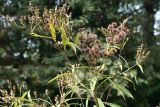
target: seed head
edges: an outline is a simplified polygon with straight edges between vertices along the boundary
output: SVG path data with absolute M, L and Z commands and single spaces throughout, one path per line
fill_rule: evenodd
M 144 49 L 144 45 L 142 44 L 137 48 L 136 61 L 138 64 L 139 64 L 143 62 L 148 56 L 150 53 L 150 51 L 146 51 L 146 49 Z

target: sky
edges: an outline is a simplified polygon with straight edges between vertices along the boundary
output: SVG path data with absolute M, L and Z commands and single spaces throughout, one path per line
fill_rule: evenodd
M 155 35 L 160 35 L 160 11 L 157 11 L 155 15 L 155 23 L 154 28 L 157 29 L 159 29 L 158 33 L 157 30 L 155 30 L 154 34 L 155 32 Z

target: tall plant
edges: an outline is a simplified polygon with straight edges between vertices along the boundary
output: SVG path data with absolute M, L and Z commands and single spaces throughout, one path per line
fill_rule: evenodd
M 28 17 L 22 16 L 19 18 L 20 22 L 23 27 L 30 26 L 29 34 L 32 36 L 44 39 L 49 39 L 53 41 L 53 45 L 65 56 L 66 60 L 67 71 L 60 72 L 47 83 L 51 83 L 57 81 L 58 86 L 60 94 L 55 97 L 55 101 L 50 100 L 50 101 L 45 100 L 41 100 L 49 105 L 57 107 L 69 107 L 73 105 L 76 106 L 83 106 L 88 107 L 89 105 L 93 105 L 97 107 L 104 107 L 107 105 L 113 107 L 118 107 L 120 106 L 107 100 L 112 97 L 112 91 L 116 92 L 117 96 L 127 97 L 133 98 L 133 96 L 127 88 L 129 83 L 132 83 L 134 87 L 134 79 L 136 82 L 137 72 L 133 68 L 138 66 L 143 74 L 143 69 L 141 65 L 144 60 L 145 60 L 149 53 L 144 48 L 143 50 L 143 45 L 139 46 L 135 58 L 135 65 L 128 64 L 127 60 L 122 56 L 122 52 L 125 46 L 129 39 L 129 36 L 132 31 L 126 27 L 127 19 L 125 19 L 122 23 L 118 23 L 114 22 L 110 24 L 105 29 L 104 27 L 98 28 L 98 31 L 104 35 L 103 39 L 100 39 L 99 36 L 84 28 L 80 28 L 76 35 L 72 28 L 74 24 L 71 19 L 71 15 L 68 10 L 69 7 L 65 4 L 61 7 L 55 7 L 54 9 L 50 9 L 44 8 L 43 12 L 42 9 L 32 5 L 30 1 L 28 9 L 29 13 Z M 26 91 L 18 100 L 14 100 L 14 96 L 10 101 L 12 105 L 17 106 L 21 106 L 22 103 L 18 103 L 17 101 L 23 101 L 23 103 L 27 102 L 36 105 L 38 104 L 36 99 L 31 99 L 30 95 L 30 91 Z M 26 98 L 27 94 L 29 96 Z M 4 102 L 7 100 L 3 100 Z

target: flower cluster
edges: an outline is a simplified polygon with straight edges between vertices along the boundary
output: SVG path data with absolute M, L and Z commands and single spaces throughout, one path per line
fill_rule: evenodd
M 108 58 L 109 56 L 113 56 L 117 51 L 117 49 L 113 47 L 111 48 L 101 50 L 101 53 L 102 57 Z
M 87 57 L 90 63 L 92 64 L 96 64 L 97 59 L 101 57 L 106 58 L 113 55 L 117 52 L 117 49 L 116 49 L 112 47 L 111 47 L 107 49 L 103 49 L 101 48 L 102 46 L 101 47 L 100 42 L 97 38 L 97 35 L 93 34 L 89 32 L 84 31 L 81 33 L 80 40 L 80 47 Z
M 116 22 L 111 22 L 113 23 L 109 24 L 107 28 L 104 28 L 102 27 L 98 30 L 101 31 L 106 37 L 106 42 L 110 44 L 111 45 L 119 44 L 128 34 L 129 32 L 129 30 L 125 25 L 127 21 L 128 20 L 124 20 L 122 24 L 121 22 L 119 26 L 118 25 Z
M 139 64 L 141 64 L 146 58 L 150 53 L 150 51 L 146 51 L 146 50 L 142 48 L 144 47 L 143 44 L 142 45 L 138 47 L 136 57 L 136 62 Z
M 30 24 L 32 28 L 31 29 L 33 30 L 38 27 L 41 29 L 39 30 L 44 30 L 48 32 L 49 30 L 49 23 L 54 25 L 54 28 L 58 31 L 60 31 L 61 25 L 64 24 L 65 29 L 68 29 L 65 31 L 69 31 L 71 28 L 71 20 L 70 22 L 71 13 L 70 15 L 68 11 L 69 9 L 65 3 L 62 7 L 56 7 L 53 9 L 47 9 L 45 6 L 44 10 L 41 10 L 39 7 L 35 6 L 33 6 L 31 2 L 30 0 L 28 8 L 29 14 L 26 18 L 26 16 L 21 16 L 19 19 L 19 20 L 21 24 L 25 24 L 25 22 L 29 22 L 29 24 Z
M 7 79 L 8 87 L 9 90 L 5 89 L 0 89 L 0 100 L 1 100 L 5 103 L 9 103 L 13 101 L 11 100 L 14 100 L 16 92 L 16 86 L 12 86 L 11 82 L 8 80 Z
M 85 54 L 86 54 L 89 59 L 90 62 L 92 63 L 96 63 L 96 61 L 100 56 L 100 46 L 98 38 L 97 40 L 97 35 L 91 33 L 89 32 L 83 31 L 81 32 L 80 41 L 80 47 Z
M 115 22 L 112 23 L 106 28 L 101 27 L 99 30 L 100 31 L 106 36 L 106 40 L 107 44 L 108 47 L 106 47 L 103 49 L 97 37 L 98 36 L 89 32 L 87 32 L 83 30 L 82 30 L 80 38 L 80 47 L 85 54 L 86 54 L 88 58 L 91 63 L 95 64 L 97 59 L 101 57 L 109 58 L 107 57 L 112 56 L 117 52 L 117 48 L 115 47 L 120 47 L 118 46 L 122 43 L 123 45 L 122 40 L 124 40 L 125 39 L 129 32 L 129 30 L 125 25 L 127 21 L 128 20 L 124 20 L 123 23 L 120 23 L 119 27 L 118 24 Z
M 24 23 L 26 20 L 26 16 L 20 16 L 19 18 L 20 24 L 24 24 Z

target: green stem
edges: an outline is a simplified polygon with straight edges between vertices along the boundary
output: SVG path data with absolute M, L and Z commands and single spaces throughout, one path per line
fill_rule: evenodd
M 134 64 L 134 65 L 123 72 L 123 73 L 127 72 L 136 66 L 138 65 L 136 64 Z
M 99 107 L 99 105 L 96 94 L 94 91 L 94 95 L 93 95 L 95 103 L 96 103 L 97 107 Z

